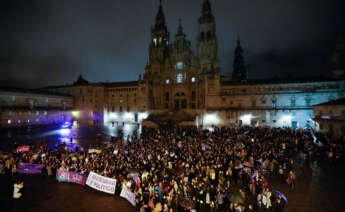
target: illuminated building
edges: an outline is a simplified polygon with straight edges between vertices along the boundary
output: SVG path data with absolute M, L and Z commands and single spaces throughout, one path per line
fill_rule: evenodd
M 293 80 L 248 80 L 248 71 L 245 64 L 244 51 L 238 39 L 232 77 L 221 76 L 218 54 L 218 48 L 215 17 L 212 12 L 211 4 L 208 0 L 204 0 L 202 4 L 201 15 L 198 20 L 198 31 L 196 39 L 196 53 L 194 53 L 191 44 L 183 30 L 181 20 L 172 42 L 165 18 L 162 5 L 160 5 L 150 32 L 149 55 L 144 74 L 137 81 L 106 83 L 89 83 L 80 76 L 77 82 L 72 85 L 43 88 L 47 90 L 72 95 L 74 99 L 74 110 L 79 111 L 78 121 L 86 123 L 102 123 L 116 125 L 127 123 L 138 123 L 145 119 L 160 123 L 169 119 L 176 123 L 190 123 L 203 126 L 212 125 L 240 126 L 242 125 L 303 128 L 315 126 L 312 106 L 318 104 L 332 100 L 343 98 L 345 93 L 343 73 L 344 67 L 334 65 L 344 61 L 342 57 L 345 48 L 341 41 L 337 43 L 336 56 L 332 57 L 332 64 L 336 71 L 332 78 Z

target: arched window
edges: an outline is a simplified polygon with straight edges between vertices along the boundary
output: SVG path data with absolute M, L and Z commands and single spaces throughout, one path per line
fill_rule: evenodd
M 200 37 L 201 40 L 203 41 L 205 38 L 204 32 L 201 32 Z
M 196 99 L 196 95 L 195 91 L 192 91 L 192 97 L 191 97 L 193 101 Z
M 176 68 L 180 70 L 183 69 L 183 63 L 184 62 L 181 61 L 177 62 L 176 67 Z
M 177 76 L 177 83 L 182 83 L 183 81 L 183 77 L 182 73 L 178 73 Z
M 254 99 L 252 99 L 252 107 L 256 107 L 256 100 Z
M 295 107 L 296 105 L 296 100 L 295 96 L 292 96 L 290 100 L 291 105 L 290 103 L 291 107 Z
M 209 30 L 207 33 L 207 40 L 210 40 L 212 36 L 211 32 Z

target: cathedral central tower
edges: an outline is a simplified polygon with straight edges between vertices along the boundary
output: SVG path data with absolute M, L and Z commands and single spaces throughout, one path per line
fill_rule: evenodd
M 198 20 L 198 25 L 197 46 L 197 55 L 200 61 L 201 69 L 202 73 L 220 73 L 220 70 L 218 56 L 218 47 L 216 33 L 216 25 L 214 16 L 212 13 L 212 9 L 209 0 L 204 0 L 202 6 L 202 12 L 201 16 Z

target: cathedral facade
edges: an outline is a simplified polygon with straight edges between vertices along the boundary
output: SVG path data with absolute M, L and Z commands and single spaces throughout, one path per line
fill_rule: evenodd
M 149 46 L 149 58 L 143 75 L 137 81 L 106 83 L 89 83 L 81 77 L 73 85 L 49 87 L 43 89 L 53 92 L 68 94 L 74 97 L 74 110 L 81 112 L 78 120 L 82 122 L 111 124 L 118 123 L 139 123 L 146 119 L 157 123 L 161 120 L 172 120 L 177 123 L 191 124 L 207 126 L 216 125 L 237 126 L 244 125 L 282 127 L 282 126 L 299 128 L 306 127 L 318 127 L 318 123 L 314 119 L 312 106 L 321 103 L 345 97 L 344 67 L 337 67 L 337 76 L 332 78 L 297 80 L 248 80 L 248 72 L 245 65 L 243 50 L 239 40 L 235 52 L 234 68 L 232 76 L 222 76 L 219 63 L 215 16 L 213 15 L 211 5 L 208 0 L 203 0 L 201 14 L 198 20 L 198 33 L 196 39 L 196 52 L 192 51 L 191 44 L 184 32 L 181 21 L 171 43 L 170 33 L 166 24 L 162 5 L 160 3 L 151 32 Z M 337 50 L 343 55 L 345 47 Z

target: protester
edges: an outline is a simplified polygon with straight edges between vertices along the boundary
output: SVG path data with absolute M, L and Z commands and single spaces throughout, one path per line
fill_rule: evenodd
M 288 175 L 287 179 L 286 180 L 287 182 L 290 186 L 291 190 L 295 189 L 294 188 L 294 181 L 296 177 L 295 176 L 294 172 L 291 170 Z
M 24 186 L 24 182 L 22 181 L 16 181 L 13 186 L 14 187 L 13 194 L 13 199 L 16 200 L 20 199 L 22 197 L 22 193 L 21 195 L 20 191 L 23 187 Z
M 7 173 L 11 170 L 14 175 L 19 163 L 44 164 L 44 172 L 49 176 L 55 174 L 57 170 L 76 172 L 88 175 L 91 171 L 103 176 L 117 180 L 117 192 L 123 184 L 136 195 L 136 205 L 137 211 L 174 211 L 180 210 L 213 211 L 243 211 L 247 208 L 251 211 L 263 211 L 268 210 L 283 211 L 285 205 L 284 201 L 280 196 L 273 201 L 268 180 L 272 177 L 280 178 L 283 183 L 288 182 L 293 190 L 295 177 L 293 169 L 294 157 L 301 153 L 310 151 L 314 154 L 324 158 L 329 158 L 329 151 L 328 146 L 332 145 L 332 158 L 338 157 L 344 157 L 344 145 L 327 143 L 323 146 L 313 143 L 313 137 L 308 131 L 285 128 L 258 128 L 244 127 L 231 129 L 214 127 L 210 130 L 194 127 L 187 128 L 171 127 L 173 128 L 149 129 L 143 129 L 140 138 L 134 134 L 130 142 L 119 139 L 112 143 L 102 144 L 91 146 L 87 152 L 81 148 L 69 149 L 67 145 L 58 143 L 53 149 L 43 145 L 31 146 L 29 151 L 17 152 L 0 157 L 0 162 Z M 248 202 L 252 196 L 256 200 L 256 204 Z M 15 188 L 20 188 L 20 184 L 16 184 Z M 237 193 L 236 199 L 232 198 Z

